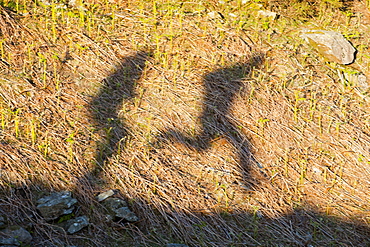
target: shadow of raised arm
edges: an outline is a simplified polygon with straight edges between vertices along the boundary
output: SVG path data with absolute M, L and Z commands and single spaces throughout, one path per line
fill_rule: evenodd
M 154 144 L 155 145 L 161 142 L 169 141 L 182 143 L 188 147 L 194 149 L 199 152 L 203 152 L 210 148 L 212 141 L 219 137 L 225 137 L 234 146 L 237 151 L 238 161 L 244 178 L 248 178 L 250 164 L 257 163 L 251 154 L 247 138 L 241 132 L 230 117 L 231 107 L 238 92 L 243 89 L 244 85 L 243 79 L 251 72 L 253 68 L 260 66 L 264 59 L 264 55 L 258 54 L 245 63 L 237 63 L 230 67 L 221 68 L 207 74 L 203 78 L 204 92 L 202 110 L 199 117 L 201 130 L 194 136 L 190 136 L 185 134 L 181 131 L 173 129 L 168 129 L 159 134 Z

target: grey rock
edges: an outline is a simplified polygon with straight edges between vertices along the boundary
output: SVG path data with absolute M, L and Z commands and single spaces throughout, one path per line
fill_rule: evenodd
M 103 203 L 103 204 L 106 208 L 108 211 L 107 219 L 110 220 L 114 219 L 116 217 L 121 218 L 127 221 L 132 222 L 138 221 L 139 219 L 128 207 L 127 203 L 123 200 L 118 198 L 107 198 Z
M 67 191 L 62 191 L 64 192 L 59 192 L 53 193 L 49 196 L 44 197 L 39 199 L 37 202 L 37 208 L 40 212 L 43 217 L 47 220 L 52 220 L 56 219 L 62 215 L 68 214 L 72 213 L 74 209 L 73 205 L 78 202 L 77 201 L 77 200 L 71 197 L 71 192 Z
M 122 218 L 130 222 L 135 222 L 139 220 L 139 218 L 127 207 L 122 207 L 115 210 L 116 214 L 116 217 Z
M 0 229 L 5 228 L 7 224 L 7 222 L 6 218 L 2 215 L 0 215 Z
M 336 62 L 340 64 L 349 64 L 353 62 L 355 58 L 355 54 L 356 50 L 340 33 L 331 31 L 321 30 L 308 30 L 306 29 L 302 31 L 301 37 L 311 44 L 312 46 L 316 48 L 319 53 L 323 56 L 328 59 Z
M 123 200 L 119 198 L 109 198 L 105 200 L 102 204 L 107 207 L 107 209 L 115 210 L 122 207 L 126 207 L 128 206 L 126 202 L 126 201 Z
M 351 84 L 356 86 L 360 89 L 363 90 L 367 90 L 369 87 L 369 85 L 367 81 L 367 77 L 364 74 L 360 73 L 344 73 L 344 79 L 351 83 Z
M 89 219 L 85 216 L 79 216 L 81 217 L 76 217 L 78 218 L 68 220 L 65 227 L 66 231 L 70 234 L 73 234 L 79 231 L 85 227 L 89 225 Z
M 100 202 L 116 194 L 116 191 L 114 190 L 108 190 L 108 191 L 101 193 L 95 198 Z
M 32 236 L 28 231 L 23 228 L 19 226 L 10 226 L 0 232 L 8 238 L 5 238 L 6 241 L 9 241 L 8 245 L 17 245 L 18 242 L 19 246 L 21 244 L 30 244 L 32 240 Z M 3 238 L 3 241 L 0 240 L 1 245 L 2 244 L 5 244 Z
M 11 238 L 6 238 L 0 237 L 0 245 L 3 246 L 20 246 L 20 244 L 18 240 L 14 238 L 10 237 Z

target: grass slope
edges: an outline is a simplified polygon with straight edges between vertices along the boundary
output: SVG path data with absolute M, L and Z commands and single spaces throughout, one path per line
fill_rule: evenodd
M 0 195 L 0 213 L 8 216 L 10 223 L 22 225 L 33 232 L 35 246 L 63 246 L 67 244 L 82 246 L 163 246 L 168 243 L 183 243 L 193 246 L 367 246 L 370 240 L 370 181 L 370 126 L 369 103 L 366 86 L 351 79 L 360 73 L 369 75 L 369 1 L 236 1 L 172 1 L 162 0 L 140 1 L 81 1 L 14 1 L 2 0 L 0 11 Z M 35 201 L 42 192 L 70 190 L 81 204 L 75 215 L 89 215 L 91 226 L 74 235 L 67 235 L 57 231 L 35 212 Z M 341 33 L 358 49 L 356 63 L 350 66 L 340 66 L 321 57 L 298 36 L 303 28 L 334 30 Z M 139 222 L 132 224 L 105 222 L 102 208 L 93 196 L 107 189 L 118 189 L 140 218 Z M 277 12 L 278 18 L 265 17 L 258 13 L 261 9 Z

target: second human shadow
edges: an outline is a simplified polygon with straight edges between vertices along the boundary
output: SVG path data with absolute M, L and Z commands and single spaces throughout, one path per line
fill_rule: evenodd
M 248 139 L 241 132 L 240 128 L 237 127 L 231 115 L 231 108 L 238 93 L 245 88 L 245 82 L 243 81 L 255 68 L 260 67 L 264 60 L 264 54 L 258 53 L 253 56 L 245 62 L 236 63 L 231 66 L 219 68 L 207 74 L 203 78 L 204 91 L 202 102 L 202 110 L 199 117 L 200 127 L 200 131 L 194 136 L 190 136 L 179 130 L 175 129 L 167 129 L 159 134 L 153 145 L 158 146 L 168 141 L 181 143 L 192 149 L 194 149 L 199 152 L 205 152 L 211 147 L 212 141 L 219 137 L 226 138 L 234 147 L 237 153 L 239 167 L 242 176 L 247 183 L 254 183 L 250 175 L 250 167 L 255 164 L 261 168 L 260 164 L 256 161 L 251 151 Z

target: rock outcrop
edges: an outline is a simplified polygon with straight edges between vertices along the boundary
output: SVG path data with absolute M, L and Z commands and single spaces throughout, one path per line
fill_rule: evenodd
M 71 192 L 67 191 L 63 191 L 61 192 L 57 192 L 53 193 L 49 196 L 43 197 L 39 199 L 36 203 L 38 203 L 37 208 L 42 216 L 48 221 L 57 219 L 58 218 L 62 215 L 66 215 L 72 213 L 74 209 L 74 204 L 77 203 L 77 200 L 71 197 Z
M 327 59 L 336 62 L 340 64 L 350 64 L 354 62 L 355 58 L 356 49 L 352 46 L 350 42 L 345 39 L 342 34 L 336 32 L 323 30 L 308 30 L 306 29 L 302 31 L 301 37 L 305 39 L 311 45 L 323 56 Z

